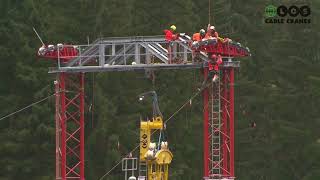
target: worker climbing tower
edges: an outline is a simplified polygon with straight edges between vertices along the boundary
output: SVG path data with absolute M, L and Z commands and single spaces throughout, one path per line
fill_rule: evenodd
M 203 91 L 203 105 L 204 109 L 203 113 L 204 121 L 203 125 L 204 127 L 203 145 L 204 151 L 204 179 L 234 179 L 234 69 L 238 67 L 233 64 L 231 53 L 233 54 L 237 49 L 232 46 L 233 42 L 228 39 L 211 39 L 192 44 L 194 48 L 211 55 L 212 54 L 218 54 L 224 56 L 224 64 L 230 63 L 230 67 L 225 65 L 220 68 L 219 74 L 219 79 L 209 83 Z M 208 79 L 209 73 L 208 67 L 204 67 L 203 74 L 204 79 Z M 209 58 L 208 64 L 215 60 Z M 246 56 L 246 52 L 244 50 L 241 55 Z
M 220 78 L 215 82 L 211 82 L 207 88 L 203 90 L 204 122 L 204 179 L 234 179 L 234 108 L 234 89 L 233 85 L 234 79 L 234 67 L 229 67 L 221 70 Z M 206 69 L 205 71 L 204 75 L 206 75 Z
M 209 149 L 210 147 L 209 154 L 209 165 L 210 175 L 214 178 L 219 177 L 221 173 L 221 134 L 220 109 L 220 99 L 221 101 L 220 94 L 220 81 L 218 78 L 215 82 L 211 82 L 208 88 L 208 99 L 209 123 L 208 121 L 209 127 L 209 136 L 210 142 Z

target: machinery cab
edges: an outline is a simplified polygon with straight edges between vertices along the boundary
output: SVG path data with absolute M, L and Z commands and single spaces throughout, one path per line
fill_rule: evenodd
M 79 52 L 78 48 L 77 46 L 62 44 L 60 43 L 56 45 L 47 45 L 43 44 L 39 49 L 37 53 L 37 56 L 42 57 L 47 59 L 58 60 L 62 62 L 63 63 L 67 62 L 72 59 L 78 56 Z

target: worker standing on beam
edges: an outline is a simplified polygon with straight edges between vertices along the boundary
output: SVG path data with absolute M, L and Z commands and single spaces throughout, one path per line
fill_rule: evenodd
M 212 37 L 217 38 L 219 37 L 218 31 L 217 33 L 215 27 L 210 25 L 211 24 L 208 24 L 207 31 L 205 38 L 205 39 L 214 38 Z
M 175 25 L 171 25 L 169 30 L 166 29 L 164 30 L 166 42 L 168 43 L 168 49 L 167 47 L 168 53 L 168 63 L 171 64 L 173 59 L 173 51 L 175 44 L 172 42 L 175 41 L 177 38 L 178 40 L 179 35 L 174 33 L 176 32 L 176 27 Z
M 200 41 L 205 37 L 206 33 L 204 29 L 202 29 L 197 33 L 193 34 L 192 40 L 195 41 Z
M 211 24 L 208 24 L 208 28 L 206 29 L 208 29 L 206 34 L 205 39 L 216 38 L 218 38 L 216 39 L 223 43 L 229 42 L 231 40 L 227 38 L 224 38 L 226 39 L 219 37 L 219 33 L 216 31 L 215 27 L 210 25 Z
M 193 41 L 192 46 L 198 46 L 199 44 L 198 45 L 199 41 L 200 41 L 205 37 L 206 33 L 204 29 L 201 29 L 198 33 L 194 33 L 192 39 Z M 193 62 L 198 62 L 200 61 L 199 56 L 200 51 L 199 50 L 193 49 L 192 52 L 192 58 Z

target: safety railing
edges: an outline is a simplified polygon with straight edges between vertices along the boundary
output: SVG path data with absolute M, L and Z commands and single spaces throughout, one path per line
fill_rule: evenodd
M 206 62 L 210 53 L 222 53 L 223 58 L 227 58 L 228 62 L 224 61 L 224 66 L 234 66 L 234 64 L 231 60 L 230 52 L 242 55 L 238 52 L 245 52 L 243 47 L 238 46 L 228 47 L 232 43 L 224 44 L 210 44 L 211 41 L 202 41 L 197 44 L 194 43 L 189 36 L 186 35 L 180 36 L 178 40 L 169 42 L 166 41 L 163 36 L 151 36 L 110 38 L 101 38 L 88 45 L 73 45 L 61 44 L 44 46 L 39 49 L 38 56 L 56 60 L 58 65 L 57 69 L 64 68 L 81 68 L 89 66 L 94 67 L 106 67 L 116 65 L 136 65 L 165 64 L 163 65 L 196 64 L 195 62 Z M 223 56 L 223 52 L 228 55 Z
M 118 42 L 116 43 L 103 41 L 97 44 L 85 45 L 63 45 L 63 48 L 67 49 L 74 48 L 77 53 L 57 53 L 58 57 L 58 61 L 60 65 L 68 67 L 75 66 L 95 65 L 99 66 L 120 65 L 150 64 L 157 63 L 172 64 L 176 64 L 187 63 L 192 61 L 192 51 L 186 43 L 188 42 L 173 41 L 169 43 L 165 41 L 141 41 L 120 43 Z

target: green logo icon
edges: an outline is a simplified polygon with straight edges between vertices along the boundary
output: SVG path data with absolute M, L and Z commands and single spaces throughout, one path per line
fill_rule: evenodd
M 272 17 L 276 16 L 277 12 L 277 7 L 276 7 L 272 5 L 268 5 L 265 9 L 265 16 L 268 17 Z

